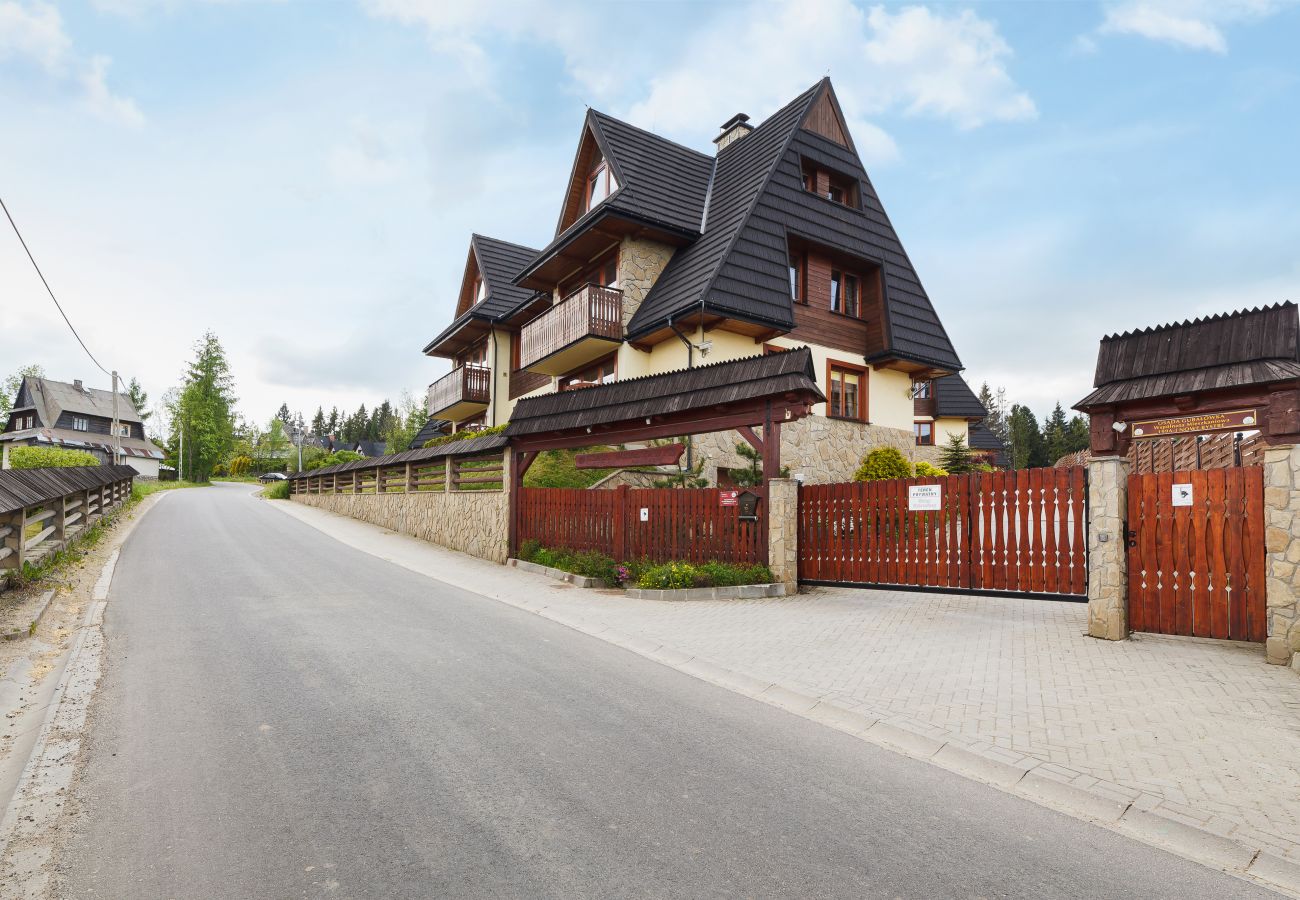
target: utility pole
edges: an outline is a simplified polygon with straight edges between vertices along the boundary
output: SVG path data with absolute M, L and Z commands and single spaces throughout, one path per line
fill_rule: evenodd
M 177 473 L 177 477 L 178 481 L 183 481 L 184 441 L 184 428 L 182 422 L 179 429 L 179 441 Z
M 113 446 L 113 465 L 119 465 L 121 457 L 121 440 L 118 407 L 118 390 L 119 378 L 117 370 L 113 370 L 111 374 L 112 378 L 112 407 L 113 411 L 112 428 L 114 441 Z

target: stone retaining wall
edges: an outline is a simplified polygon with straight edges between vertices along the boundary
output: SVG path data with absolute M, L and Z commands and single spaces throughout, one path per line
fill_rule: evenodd
M 1300 521 L 1300 445 L 1276 445 L 1264 449 L 1264 505 L 1265 511 L 1267 635 L 1265 649 L 1269 663 L 1284 665 L 1290 664 L 1300 648 Z
M 434 491 L 430 492 L 371 494 L 293 494 L 291 500 L 354 518 L 494 562 L 504 563 L 508 556 L 508 494 L 504 491 L 473 491 L 451 492 Z

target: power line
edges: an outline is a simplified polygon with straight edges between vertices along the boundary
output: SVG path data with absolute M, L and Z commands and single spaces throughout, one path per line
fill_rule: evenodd
M 89 350 L 66 314 L 35 260 L 12 216 L 5 205 L 2 198 L 0 198 L 0 207 L 4 212 L 28 257 L 59 312 L 83 350 L 95 365 L 106 375 L 113 375 L 103 367 Z

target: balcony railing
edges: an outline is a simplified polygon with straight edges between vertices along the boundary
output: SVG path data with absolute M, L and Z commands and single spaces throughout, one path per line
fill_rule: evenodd
M 534 368 L 535 364 L 587 338 L 618 341 L 622 340 L 622 292 L 617 289 L 587 283 L 521 329 L 520 363 L 522 368 Z
M 491 376 L 489 367 L 477 365 L 465 365 L 455 369 L 429 386 L 428 391 L 428 411 L 431 416 L 445 415 L 455 421 L 455 412 L 467 414 L 478 411 L 490 402 Z

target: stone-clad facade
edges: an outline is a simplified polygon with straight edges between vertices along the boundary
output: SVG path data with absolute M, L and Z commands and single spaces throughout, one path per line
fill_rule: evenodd
M 504 491 L 475 491 L 453 492 L 434 491 L 428 492 L 367 494 L 293 494 L 292 500 L 364 521 L 487 560 L 504 563 L 508 555 L 508 494 Z
M 773 479 L 768 482 L 768 530 L 769 568 L 773 574 L 774 582 L 784 584 L 786 596 L 793 596 L 798 590 L 798 483 L 792 479 Z
M 1267 624 L 1266 655 L 1269 662 L 1282 665 L 1292 664 L 1296 654 L 1300 649 L 1300 445 L 1278 445 L 1266 449 L 1264 453 L 1264 503 L 1266 518 L 1266 581 Z
M 913 434 L 909 431 L 861 422 L 817 416 L 811 416 L 782 425 L 781 462 L 793 476 L 801 475 L 805 484 L 820 484 L 850 481 L 867 453 L 878 447 L 895 447 L 911 462 L 922 460 L 937 464 L 940 448 L 916 445 Z M 718 467 L 731 469 L 748 467 L 750 463 L 735 452 L 735 445 L 743 440 L 736 431 L 727 431 L 699 435 L 694 438 L 694 450 L 704 458 L 704 467 L 700 475 L 716 485 Z
M 622 293 L 622 305 L 623 327 L 626 327 L 673 254 L 674 248 L 666 244 L 643 238 L 633 238 L 629 236 L 623 238 L 619 251 L 617 267 L 618 286 Z

